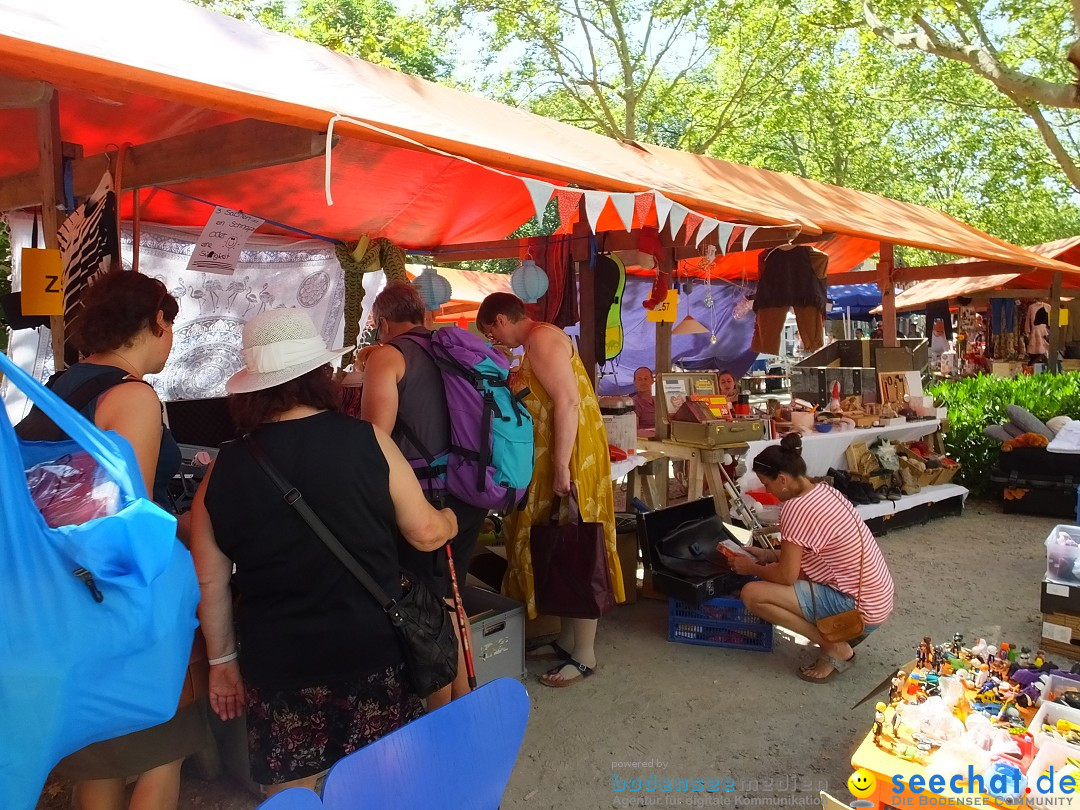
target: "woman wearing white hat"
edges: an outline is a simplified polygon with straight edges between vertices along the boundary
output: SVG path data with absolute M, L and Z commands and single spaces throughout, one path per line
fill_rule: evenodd
M 404 662 L 394 629 L 379 604 L 329 551 L 273 485 L 242 441 L 224 445 L 198 492 L 192 510 L 192 548 L 203 594 L 199 612 L 210 658 L 210 702 L 217 714 L 227 720 L 246 710 L 252 777 L 271 794 L 292 786 L 312 786 L 335 761 L 417 717 L 423 709 L 403 674 Z M 369 424 L 334 411 L 340 398 L 328 364 L 346 349 L 328 349 L 307 314 L 298 309 L 275 309 L 253 317 L 243 328 L 244 368 L 226 383 L 236 429 L 251 434 L 276 468 L 391 597 L 402 595 L 395 537 L 398 531 L 415 547 L 426 552 L 440 547 L 458 531 L 453 513 L 429 506 L 409 465 L 389 437 Z M 239 596 L 234 635 L 232 596 Z

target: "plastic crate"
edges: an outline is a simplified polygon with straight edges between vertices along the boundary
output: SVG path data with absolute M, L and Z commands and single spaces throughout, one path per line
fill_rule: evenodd
M 707 601 L 696 607 L 675 599 L 669 599 L 669 618 L 668 641 L 705 646 L 762 651 L 771 651 L 773 644 L 773 625 L 747 611 L 739 599 L 727 597 L 719 597 Z

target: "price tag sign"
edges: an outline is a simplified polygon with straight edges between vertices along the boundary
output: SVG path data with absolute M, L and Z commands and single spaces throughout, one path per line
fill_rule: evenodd
M 672 289 L 667 291 L 665 299 L 658 304 L 654 309 L 647 311 L 646 316 L 648 322 L 665 323 L 674 323 L 676 319 L 678 306 L 678 290 Z
M 262 219 L 219 206 L 214 211 L 203 230 L 195 246 L 187 268 L 189 270 L 228 275 L 235 271 L 242 249 L 253 232 L 263 223 Z

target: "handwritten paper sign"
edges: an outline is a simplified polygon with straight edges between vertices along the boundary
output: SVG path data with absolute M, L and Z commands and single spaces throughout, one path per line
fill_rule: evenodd
M 678 296 L 678 290 L 672 289 L 667 291 L 666 299 L 662 301 L 653 309 L 647 311 L 646 318 L 648 322 L 667 322 L 671 323 L 675 322 L 677 314 Z
M 253 232 L 263 223 L 262 219 L 233 210 L 218 206 L 211 215 L 196 244 L 187 268 L 189 270 L 230 275 L 235 271 L 242 249 Z

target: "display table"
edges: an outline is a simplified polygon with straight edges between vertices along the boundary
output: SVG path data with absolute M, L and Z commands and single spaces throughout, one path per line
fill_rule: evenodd
M 825 476 L 829 468 L 847 470 L 845 451 L 851 445 L 857 442 L 864 442 L 869 446 L 880 438 L 901 441 L 910 441 L 934 434 L 942 426 L 939 419 L 927 419 L 893 427 L 880 427 L 818 433 L 803 436 L 803 458 L 807 465 L 808 475 L 815 477 Z M 779 439 L 750 442 L 745 458 L 747 470 L 751 470 L 753 459 L 767 446 L 780 444 Z
M 666 464 L 668 459 L 677 460 L 684 460 L 688 462 L 688 485 L 687 500 L 691 501 L 703 498 L 704 482 L 708 481 L 710 493 L 714 500 L 717 514 L 726 519 L 730 516 L 729 504 L 724 492 L 724 475 L 720 469 L 721 464 L 725 456 L 742 455 L 747 447 L 746 442 L 728 447 L 706 448 L 694 446 L 668 440 L 661 441 L 638 437 L 638 447 L 640 452 L 655 454 L 662 463 Z M 661 484 L 666 492 L 666 475 L 661 475 Z

